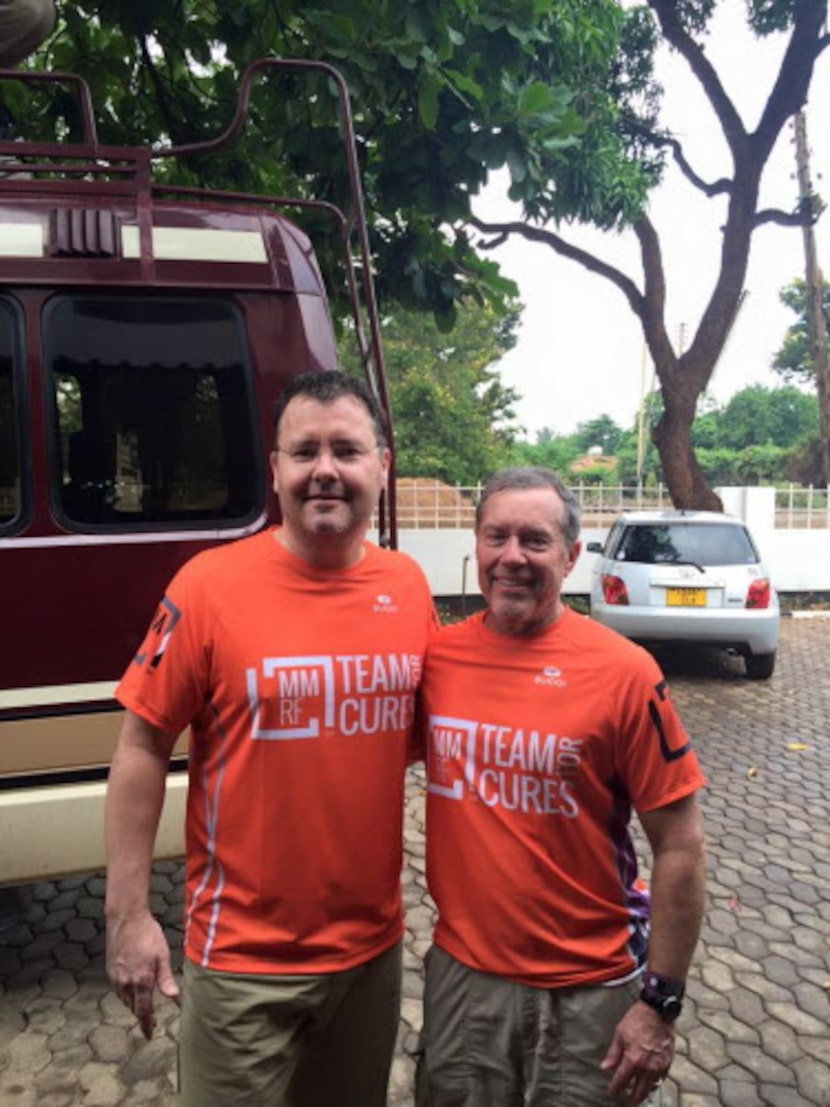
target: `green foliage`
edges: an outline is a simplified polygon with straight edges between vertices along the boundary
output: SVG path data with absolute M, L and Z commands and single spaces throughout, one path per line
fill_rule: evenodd
M 336 6 L 266 0 L 238 0 L 232 5 L 184 0 L 79 0 L 63 7 L 64 23 L 51 45 L 50 65 L 85 76 L 100 112 L 100 134 L 104 143 L 197 142 L 219 134 L 232 119 L 239 73 L 263 55 L 323 60 L 340 68 L 350 86 L 382 301 L 429 309 L 450 325 L 460 300 L 471 294 L 502 309 L 515 290 L 476 251 L 462 227 L 474 198 L 495 168 L 508 167 L 514 195 L 538 214 L 568 205 L 611 224 L 641 203 L 647 184 L 640 170 L 627 164 L 614 125 L 623 102 L 636 114 L 651 70 L 639 54 L 631 76 L 619 56 L 619 42 L 626 33 L 642 47 L 648 34 L 612 0 L 425 0 L 420 4 L 367 0 L 341 0 Z M 182 183 L 210 183 L 252 192 L 315 196 L 342 204 L 345 194 L 345 171 L 338 141 L 338 125 L 325 77 L 269 74 L 255 85 L 246 140 L 225 154 L 161 170 Z M 77 135 L 77 111 L 64 93 L 59 93 L 60 126 Z
M 507 463 L 515 431 L 512 406 L 517 397 L 514 391 L 502 385 L 495 363 L 514 345 L 519 312 L 515 304 L 507 317 L 499 317 L 491 306 L 470 304 L 460 307 L 455 325 L 449 332 L 441 329 L 432 317 L 398 308 L 382 325 L 391 405 L 395 424 L 396 468 L 399 476 L 434 478 L 453 484 L 473 485 Z
M 593 447 L 600 446 L 604 454 L 610 456 L 615 454 L 620 441 L 622 430 L 608 414 L 603 414 L 590 420 L 580 423 L 575 431 L 574 438 L 581 452 L 586 453 Z
M 620 481 L 617 467 L 610 468 L 606 466 L 592 466 L 582 468 L 576 473 L 571 473 L 568 479 L 571 483 L 583 485 L 608 487 L 618 485 Z
M 783 380 L 789 383 L 797 382 L 808 383 L 815 387 L 815 376 L 811 355 L 811 341 L 808 317 L 808 296 L 806 282 L 798 278 L 780 292 L 780 301 L 797 315 L 797 321 L 788 328 L 782 346 L 773 359 L 772 367 L 780 375 Z M 825 281 L 822 288 L 824 315 L 828 336 L 827 343 L 828 353 L 830 353 L 830 285 Z
M 693 440 L 699 464 L 712 485 L 755 485 L 810 478 L 815 471 L 815 439 L 818 423 L 817 399 L 790 385 L 773 389 L 753 385 L 738 392 L 722 406 L 706 393 L 702 399 L 703 413 L 694 420 Z M 536 443 L 517 441 L 512 449 L 511 464 L 541 464 L 567 475 L 568 467 L 592 445 L 602 444 L 606 454 L 616 456 L 616 470 L 584 470 L 572 479 L 590 483 L 633 485 L 637 484 L 638 438 L 636 427 L 626 431 L 606 415 L 581 424 L 572 435 L 558 435 L 549 428 L 539 433 Z M 664 480 L 656 448 L 647 440 L 641 475 L 643 485 L 654 485 Z M 658 410 L 660 397 L 654 396 Z
M 818 408 L 815 396 L 808 395 L 791 385 L 775 389 L 754 385 L 738 392 L 729 400 L 719 414 L 716 444 L 722 447 L 741 450 L 757 445 L 791 446 L 818 429 Z
M 636 485 L 638 481 L 638 434 L 635 430 L 628 432 L 622 432 L 616 453 L 618 468 L 619 483 L 629 485 Z M 641 483 L 645 485 L 655 485 L 663 480 L 657 450 L 647 436 L 640 478 Z
M 736 461 L 737 484 L 753 486 L 773 483 L 782 476 L 790 451 L 782 447 L 769 444 L 747 446 L 741 450 Z
M 544 434 L 540 433 L 535 444 L 524 441 L 516 442 L 512 449 L 508 464 L 516 466 L 539 466 L 551 469 L 562 475 L 566 474 L 569 466 L 579 455 L 580 451 L 571 436 L 557 436 L 550 433 Z

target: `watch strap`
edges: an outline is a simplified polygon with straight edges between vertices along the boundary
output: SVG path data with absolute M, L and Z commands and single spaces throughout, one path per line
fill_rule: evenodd
M 685 981 L 667 977 L 654 972 L 646 971 L 643 976 L 642 983 L 645 992 L 661 997 L 672 997 L 682 1000 L 685 995 Z

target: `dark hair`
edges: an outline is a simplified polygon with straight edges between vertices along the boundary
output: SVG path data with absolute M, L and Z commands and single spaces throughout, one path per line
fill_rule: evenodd
M 343 397 L 351 397 L 363 404 L 371 418 L 379 447 L 385 447 L 388 443 L 388 437 L 384 415 L 377 400 L 367 385 L 360 379 L 348 376 L 339 370 L 309 372 L 295 376 L 284 386 L 275 405 L 273 422 L 275 437 L 278 433 L 280 422 L 287 406 L 296 397 L 303 396 L 323 404 L 330 404 Z
M 491 495 L 504 491 L 530 489 L 544 489 L 549 488 L 556 492 L 564 504 L 565 512 L 562 531 L 566 544 L 570 547 L 578 540 L 580 529 L 580 507 L 578 499 L 557 474 L 551 470 L 543 467 L 507 468 L 495 473 L 486 482 L 476 509 L 476 529 L 481 524 L 484 506 Z

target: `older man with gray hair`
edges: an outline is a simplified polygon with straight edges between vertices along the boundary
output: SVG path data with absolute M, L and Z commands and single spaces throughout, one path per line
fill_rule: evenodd
M 673 1059 L 673 1024 L 681 1009 L 687 972 L 699 932 L 704 896 L 704 846 L 696 795 L 704 780 L 658 666 L 646 651 L 562 604 L 561 589 L 579 554 L 579 506 L 570 490 L 549 469 L 505 469 L 487 482 L 476 517 L 476 556 L 486 611 L 438 632 L 428 649 L 422 685 L 422 719 L 428 747 L 427 880 L 438 911 L 433 947 L 427 955 L 424 1022 L 417 1100 L 419 1107 L 594 1107 L 659 1103 L 659 1087 Z M 650 896 L 640 879 L 629 823 L 635 809 L 653 855 Z

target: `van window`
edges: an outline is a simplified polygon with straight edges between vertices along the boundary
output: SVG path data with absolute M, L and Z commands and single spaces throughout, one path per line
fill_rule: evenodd
M 16 370 L 19 357 L 20 316 L 7 301 L 0 300 L 0 527 L 7 525 L 21 514 L 20 440 L 18 423 L 19 417 L 19 398 L 17 394 Z
M 253 405 L 245 333 L 235 306 L 219 298 L 78 295 L 53 298 L 44 314 L 44 359 L 51 390 L 53 417 L 53 501 L 57 514 L 70 529 L 111 528 L 143 529 L 162 526 L 235 525 L 252 519 L 262 509 L 264 492 L 256 460 L 260 447 Z

